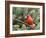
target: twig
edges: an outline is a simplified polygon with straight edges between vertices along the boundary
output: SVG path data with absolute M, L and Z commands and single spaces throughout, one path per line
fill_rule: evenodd
M 30 25 L 18 19 L 14 19 L 24 24 L 28 25 Z

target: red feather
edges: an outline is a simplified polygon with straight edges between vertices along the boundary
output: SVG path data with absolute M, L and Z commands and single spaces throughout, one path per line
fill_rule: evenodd
M 28 23 L 30 25 L 34 24 L 33 23 L 33 19 L 29 14 L 27 17 L 26 23 Z

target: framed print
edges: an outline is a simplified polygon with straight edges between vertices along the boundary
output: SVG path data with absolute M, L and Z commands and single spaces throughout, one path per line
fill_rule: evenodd
M 12 1 L 6 1 L 5 4 L 5 24 L 6 22 L 5 27 L 5 35 L 6 37 L 10 37 L 23 36 L 27 36 L 40 35 L 44 35 L 44 33 L 45 31 L 44 32 L 45 28 L 44 30 L 45 26 L 44 28 L 45 24 L 45 11 L 44 13 L 45 10 L 44 3 L 40 3 L 30 2 L 26 2 Z

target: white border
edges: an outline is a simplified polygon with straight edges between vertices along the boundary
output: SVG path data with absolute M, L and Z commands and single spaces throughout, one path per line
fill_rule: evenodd
M 43 15 L 42 10 L 42 6 L 30 5 L 20 5 L 14 4 L 10 4 L 10 34 L 17 34 L 28 33 L 35 33 L 42 32 L 42 21 L 43 23 L 42 18 L 42 13 Z M 30 30 L 18 31 L 12 31 L 12 8 L 15 7 L 23 7 L 27 8 L 25 7 L 32 8 L 40 8 L 40 30 Z

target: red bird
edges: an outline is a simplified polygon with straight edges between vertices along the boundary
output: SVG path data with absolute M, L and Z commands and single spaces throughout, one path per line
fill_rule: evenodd
M 28 14 L 26 21 L 27 24 L 32 25 L 33 25 L 33 18 L 29 15 Z

